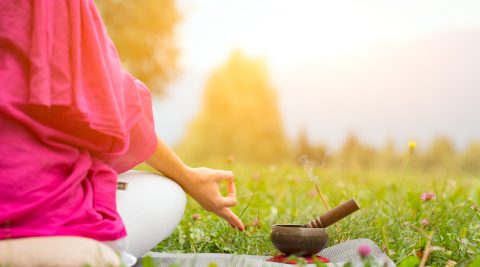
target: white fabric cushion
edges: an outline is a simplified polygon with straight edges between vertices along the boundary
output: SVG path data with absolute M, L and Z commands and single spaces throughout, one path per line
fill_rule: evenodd
M 34 237 L 0 240 L 0 266 L 17 267 L 38 267 L 42 266 L 55 267 L 83 267 L 88 266 L 92 267 L 101 266 L 109 266 L 116 267 L 121 265 L 120 258 L 111 248 L 104 244 L 95 240 L 83 237 L 65 236 L 53 236 L 51 237 Z

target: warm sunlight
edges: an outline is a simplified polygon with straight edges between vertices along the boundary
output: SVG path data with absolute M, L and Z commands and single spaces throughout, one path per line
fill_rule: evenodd
M 480 10 L 480 2 L 464 1 L 453 7 L 449 1 L 404 1 L 396 2 L 374 1 L 353 1 L 349 0 L 333 1 L 277 1 L 273 0 L 255 1 L 241 1 L 210 2 L 184 1 L 189 18 L 180 30 L 180 36 L 184 45 L 192 49 L 183 56 L 183 64 L 190 66 L 212 66 L 225 59 L 232 48 L 240 48 L 252 55 L 267 57 L 273 67 L 279 64 L 286 66 L 319 57 L 334 57 L 342 54 L 360 50 L 373 45 L 407 42 L 420 36 L 458 28 L 480 25 L 476 10 Z M 205 27 L 197 26 L 201 22 Z
M 0 0 L 0 266 L 110 266 L 114 267 L 195 266 L 235 267 L 252 266 L 362 266 L 375 267 L 480 266 L 480 0 L 85 0 L 59 1 Z
M 203 84 L 210 71 L 227 61 L 232 51 L 239 48 L 248 56 L 263 58 L 271 72 L 272 81 L 279 91 L 279 103 L 287 135 L 293 139 L 303 127 L 310 138 L 323 140 L 337 147 L 342 143 L 349 131 L 353 130 L 363 138 L 380 147 L 388 136 L 401 143 L 413 138 L 425 142 L 440 134 L 449 134 L 460 147 L 465 147 L 470 139 L 478 134 L 478 129 L 465 122 L 466 113 L 476 114 L 476 105 L 473 101 L 478 95 L 475 85 L 477 75 L 468 70 L 477 69 L 477 30 L 480 25 L 480 2 L 467 0 L 453 2 L 440 0 L 412 1 L 380 1 L 376 0 L 356 1 L 347 0 L 329 1 L 300 0 L 296 1 L 255 0 L 231 1 L 215 1 L 181 0 L 180 5 L 184 11 L 185 18 L 178 28 L 178 41 L 182 51 L 179 62 L 184 74 L 171 87 L 169 99 L 156 107 L 158 113 L 163 114 L 173 107 L 187 101 L 190 109 L 183 111 L 175 121 L 177 127 L 163 127 L 171 118 L 161 116 L 159 127 L 173 144 L 179 139 L 172 137 L 185 130 L 187 122 L 200 107 L 196 99 L 200 96 Z M 454 93 L 458 82 L 465 84 Z M 325 116 L 312 116 L 312 114 L 325 114 Z M 463 131 L 455 131 L 456 127 L 461 127 Z M 460 108 L 454 103 L 463 103 Z M 413 122 L 411 116 L 418 117 Z M 444 120 L 436 120 L 440 116 Z
M 251 17 L 259 19 L 252 20 L 238 41 L 240 47 L 253 54 L 265 55 L 270 59 L 275 61 L 284 60 L 295 60 L 295 58 L 307 58 L 313 54 L 327 55 L 331 56 L 358 49 L 375 42 L 386 32 L 385 28 L 375 27 L 377 18 L 363 14 L 338 2 L 326 2 L 314 1 L 308 3 L 306 7 L 296 10 L 299 4 L 286 3 L 275 5 L 271 3 L 263 2 L 265 6 L 264 10 L 256 9 Z M 270 11 L 268 16 L 264 16 L 265 9 Z M 276 6 L 268 10 L 268 6 Z

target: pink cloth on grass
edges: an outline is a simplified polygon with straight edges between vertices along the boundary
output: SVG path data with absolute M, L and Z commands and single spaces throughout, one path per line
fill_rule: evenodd
M 120 239 L 126 235 L 125 228 L 117 212 L 115 199 L 117 174 L 126 171 L 147 158 L 156 148 L 156 138 L 153 125 L 150 94 L 143 84 L 122 70 L 115 48 L 108 36 L 94 4 L 93 0 L 8 0 L 0 2 L 0 239 L 31 236 L 69 235 L 84 236 L 103 241 Z

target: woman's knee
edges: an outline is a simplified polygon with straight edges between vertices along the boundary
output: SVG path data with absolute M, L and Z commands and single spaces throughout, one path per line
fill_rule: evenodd
M 156 199 L 161 200 L 163 199 L 169 202 L 174 201 L 179 203 L 177 204 L 186 204 L 186 195 L 182 188 L 174 181 L 158 174 L 140 171 L 129 171 L 118 176 L 118 180 L 127 184 L 125 190 L 120 190 L 118 193 L 125 196 L 134 197 L 139 200 L 144 199 L 149 199 L 153 200 Z M 156 204 L 162 204 L 161 202 Z
M 166 238 L 173 232 L 183 216 L 186 203 L 186 195 L 181 187 L 173 181 L 157 174 L 134 171 L 130 171 L 120 176 L 119 181 L 126 182 L 127 186 L 126 190 L 117 192 L 117 207 L 127 229 L 128 251 L 136 256 L 140 255 L 147 251 Z
M 177 183 L 170 179 L 160 175 L 152 173 L 137 171 L 129 171 L 119 176 L 119 181 L 126 182 L 126 190 L 117 192 L 117 206 L 120 213 L 124 210 L 140 210 L 159 215 L 152 217 L 164 219 L 167 214 L 175 218 L 179 217 L 178 220 L 179 221 L 184 212 L 186 204 L 186 195 L 182 188 Z

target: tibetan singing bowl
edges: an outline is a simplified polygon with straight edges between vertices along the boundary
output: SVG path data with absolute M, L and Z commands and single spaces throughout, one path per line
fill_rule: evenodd
M 306 256 L 315 254 L 321 251 L 326 245 L 328 241 L 328 237 L 325 228 L 308 228 L 303 225 L 283 224 L 278 224 L 273 226 L 271 233 L 271 239 L 274 246 L 283 253 L 289 255 Z
M 341 204 L 319 217 L 303 225 L 298 225 L 278 224 L 273 226 L 271 234 L 271 239 L 273 244 L 277 249 L 286 254 L 289 255 L 293 254 L 299 256 L 311 255 L 319 252 L 327 245 L 328 237 L 325 228 L 333 224 L 356 211 L 360 208 L 355 201 L 352 199 Z

